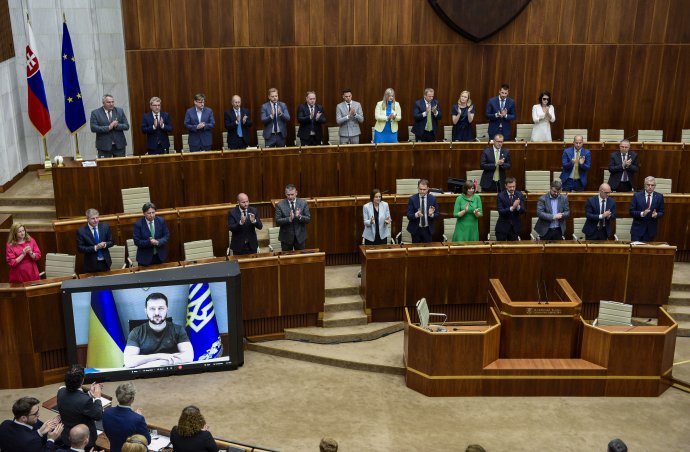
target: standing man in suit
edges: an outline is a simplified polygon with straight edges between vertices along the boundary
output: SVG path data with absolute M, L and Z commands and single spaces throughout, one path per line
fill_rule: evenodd
M 438 123 L 442 118 L 441 109 L 438 101 L 434 99 L 434 89 L 430 88 L 425 88 L 423 98 L 416 101 L 413 110 L 414 122 L 412 131 L 415 136 L 416 141 L 420 142 L 434 142 L 437 138 Z
M 323 129 L 322 125 L 326 122 L 326 116 L 322 105 L 316 103 L 316 96 L 314 91 L 308 91 L 306 97 L 306 102 L 302 104 L 298 107 L 297 116 L 299 127 L 297 133 L 302 145 L 313 146 L 322 144 Z
M 205 94 L 197 93 L 194 97 L 194 107 L 189 108 L 185 114 L 184 123 L 185 127 L 188 131 L 188 141 L 190 152 L 207 151 L 211 150 L 212 146 L 212 131 L 215 125 L 214 115 L 212 110 L 205 106 Z
M 261 109 L 261 119 L 264 125 L 263 135 L 266 147 L 286 147 L 287 125 L 290 119 L 289 111 L 285 102 L 279 102 L 278 91 L 275 87 L 268 90 L 268 102 L 264 103 Z
M 161 112 L 161 99 L 158 97 L 152 97 L 150 100 L 150 107 L 151 111 L 144 114 L 142 121 L 141 128 L 142 132 L 147 135 L 147 154 L 151 155 L 162 154 L 167 154 L 170 146 L 168 134 L 172 132 L 173 128 L 172 123 L 167 112 Z
M 115 393 L 119 405 L 104 411 L 103 416 L 103 429 L 109 440 L 111 452 L 121 452 L 123 445 L 128 437 L 134 434 L 139 434 L 145 437 L 150 444 L 151 439 L 147 424 L 139 408 L 135 412 L 131 406 L 134 400 L 136 393 L 136 389 L 132 383 L 128 382 L 118 386 Z
M 562 184 L 559 179 L 554 179 L 550 185 L 550 192 L 540 197 L 537 204 L 537 213 L 538 219 L 534 229 L 539 235 L 540 240 L 561 240 L 565 237 L 566 225 L 566 220 L 570 215 L 569 204 L 567 196 L 561 195 Z
M 227 137 L 227 144 L 229 149 L 234 150 L 247 148 L 250 142 L 250 130 L 252 123 L 250 116 L 250 111 L 246 108 L 241 108 L 241 97 L 235 94 L 232 98 L 232 109 L 226 110 L 224 114 L 225 126 L 228 132 Z
M 507 148 L 503 148 L 504 138 L 502 134 L 496 134 L 493 141 L 493 145 L 486 148 L 481 155 L 480 166 L 483 171 L 480 180 L 480 185 L 483 192 L 498 192 L 504 184 L 506 180 L 506 170 L 510 169 L 512 165 L 510 157 L 510 153 Z
M 339 103 L 336 107 L 336 121 L 339 127 L 340 144 L 358 144 L 361 133 L 359 124 L 363 123 L 364 119 L 363 111 L 359 102 L 352 100 L 352 93 L 350 88 L 345 88 L 342 93 L 343 102 Z
M 587 183 L 587 172 L 590 168 L 591 164 L 591 154 L 589 150 L 583 147 L 584 141 L 582 135 L 576 135 L 573 142 L 573 146 L 565 149 L 562 156 L 562 172 L 560 178 L 563 182 L 562 190 L 567 192 L 571 191 L 578 192 L 584 191 Z
M 88 429 L 88 439 L 86 450 L 94 446 L 97 434 L 95 421 L 102 419 L 103 411 L 101 400 L 102 384 L 96 382 L 92 383 L 88 392 L 84 392 L 82 388 L 84 380 L 84 368 L 78 365 L 72 365 L 65 374 L 65 386 L 60 388 L 57 393 L 57 406 L 64 428 L 61 439 L 64 444 L 70 444 L 71 432 L 72 428 L 83 423 Z
M 237 206 L 229 210 L 228 215 L 228 225 L 229 229 L 232 233 L 232 237 L 230 247 L 234 255 L 243 255 L 256 253 L 258 248 L 258 243 L 256 229 L 261 230 L 263 226 L 257 209 L 249 206 L 249 201 L 248 196 L 244 193 L 237 194 Z
M 630 143 L 626 138 L 619 143 L 619 151 L 614 152 L 610 155 L 609 166 L 610 177 L 608 183 L 613 191 L 620 192 L 628 192 L 633 191 L 634 184 L 633 181 L 635 174 L 640 170 L 637 161 L 637 153 L 630 151 Z
M 616 204 L 614 199 L 610 198 L 611 188 L 609 184 L 603 183 L 599 188 L 599 195 L 592 197 L 587 200 L 585 208 L 586 218 L 582 231 L 585 235 L 586 240 L 608 240 L 613 232 L 611 226 L 612 221 L 616 219 Z
M 4 420 L 0 426 L 0 450 L 8 452 L 42 452 L 46 450 L 54 450 L 55 446 L 54 441 L 61 436 L 63 426 L 58 416 L 44 423 L 39 420 L 39 414 L 41 402 L 33 397 L 22 397 L 12 405 L 13 420 Z
M 418 182 L 418 194 L 413 195 L 408 199 L 407 212 L 408 223 L 407 230 L 411 234 L 413 243 L 428 243 L 432 241 L 434 230 L 435 221 L 440 215 L 437 202 L 434 196 L 429 193 L 429 181 L 421 178 Z
M 170 233 L 165 222 L 162 218 L 156 216 L 156 208 L 153 203 L 148 202 L 143 205 L 142 210 L 144 216 L 134 223 L 133 232 L 133 239 L 137 249 L 136 260 L 140 266 L 146 266 L 159 264 L 165 262 L 167 258 L 167 244 L 170 238 Z
M 654 241 L 657 231 L 657 225 L 658 221 L 664 214 L 664 203 L 663 194 L 655 192 L 656 182 L 654 176 L 647 176 L 644 181 L 645 191 L 636 192 L 633 196 L 629 212 L 633 220 L 631 228 L 631 241 L 638 241 L 649 242 Z
M 505 83 L 501 85 L 498 97 L 493 97 L 488 101 L 485 115 L 489 122 L 488 131 L 488 136 L 491 137 L 498 133 L 503 135 L 506 141 L 510 141 L 512 137 L 511 121 L 515 120 L 516 115 L 515 110 L 515 103 L 513 99 L 508 97 L 509 91 L 509 85 Z
M 297 198 L 297 192 L 296 187 L 292 184 L 288 184 L 285 188 L 285 192 L 286 198 L 276 204 L 275 220 L 275 224 L 280 227 L 279 236 L 282 251 L 301 250 L 305 248 L 305 244 L 307 237 L 306 224 L 310 223 L 310 214 L 307 202 L 301 198 Z
M 87 224 L 77 230 L 76 236 L 77 240 L 77 247 L 80 253 L 84 253 L 83 273 L 92 273 L 109 271 L 111 266 L 111 257 L 108 249 L 114 245 L 110 228 L 107 223 L 100 223 L 99 212 L 95 209 L 91 208 L 86 211 Z
M 96 134 L 96 147 L 98 154 L 98 158 L 117 157 L 124 157 L 126 152 L 126 147 L 127 143 L 124 132 L 130 128 L 127 118 L 124 112 L 121 108 L 115 107 L 115 102 L 113 96 L 109 94 L 105 94 L 102 99 L 103 107 L 93 110 L 90 117 L 90 127 L 92 132 Z
M 505 190 L 499 193 L 497 199 L 497 208 L 499 216 L 495 226 L 495 233 L 497 241 L 518 241 L 522 226 L 520 215 L 525 214 L 525 199 L 521 192 L 516 191 L 516 181 L 514 177 L 505 177 Z

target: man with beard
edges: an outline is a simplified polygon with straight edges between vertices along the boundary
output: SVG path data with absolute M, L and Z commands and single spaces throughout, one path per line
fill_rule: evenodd
M 133 328 L 129 334 L 124 352 L 124 366 L 130 368 L 155 367 L 185 363 L 193 361 L 194 355 L 193 348 L 184 327 L 167 321 L 168 305 L 168 298 L 163 293 L 152 293 L 146 298 L 145 307 L 148 322 Z

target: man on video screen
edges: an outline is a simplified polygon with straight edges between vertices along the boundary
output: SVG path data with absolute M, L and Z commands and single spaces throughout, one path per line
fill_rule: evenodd
M 166 321 L 168 310 L 168 300 L 164 294 L 156 292 L 151 294 L 146 298 L 145 305 L 148 322 L 134 328 L 130 331 L 124 353 L 124 365 L 128 368 L 139 368 L 165 366 L 191 362 L 194 358 L 193 348 L 184 326 L 179 325 Z

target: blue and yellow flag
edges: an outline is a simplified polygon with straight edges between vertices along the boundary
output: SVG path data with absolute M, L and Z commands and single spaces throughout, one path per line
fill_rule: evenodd
M 124 367 L 124 350 L 126 343 L 120 325 L 119 317 L 111 289 L 91 292 L 91 307 L 89 321 L 87 358 L 86 367 L 95 368 L 113 368 Z
M 199 283 L 195 284 L 190 284 L 189 291 L 186 325 L 186 329 L 194 350 L 194 361 L 205 360 L 221 357 L 222 352 L 222 344 L 212 299 L 210 288 L 208 283 Z
M 78 77 L 75 58 L 72 43 L 66 22 L 63 22 L 63 30 L 62 53 L 61 57 L 62 65 L 62 74 L 66 124 L 71 133 L 75 133 L 86 124 L 85 112 Z

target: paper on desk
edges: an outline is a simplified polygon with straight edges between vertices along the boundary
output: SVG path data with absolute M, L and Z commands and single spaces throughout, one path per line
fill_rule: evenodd
M 154 438 L 152 436 L 151 442 L 149 446 L 148 445 L 150 451 L 151 450 L 157 451 L 164 448 L 170 444 L 170 438 L 166 436 L 160 434 Z

